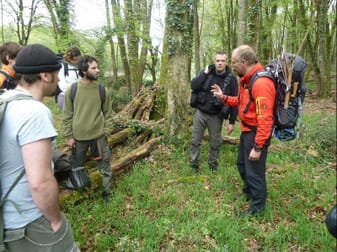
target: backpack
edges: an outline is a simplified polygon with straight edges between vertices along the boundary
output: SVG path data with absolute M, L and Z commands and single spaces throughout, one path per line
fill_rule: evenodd
M 1 89 L 14 89 L 16 86 L 14 82 L 12 77 L 8 75 L 9 74 L 4 71 L 0 70 L 0 74 L 4 75 L 5 77 L 5 79 L 1 86 Z
M 106 97 L 106 92 L 105 88 L 103 84 L 99 84 L 99 91 L 101 102 L 101 109 L 103 112 L 103 109 Z M 76 82 L 71 85 L 71 91 L 70 96 L 72 103 L 73 103 L 77 90 L 78 83 Z
M 4 195 L 2 195 L 1 184 L 0 187 L 0 197 L 1 195 L 0 204 L 0 251 L 6 251 L 4 243 L 4 233 L 3 212 L 3 206 L 6 201 L 9 194 L 24 175 L 25 174 L 25 170 L 23 169 L 22 171 L 17 177 Z M 0 92 L 0 126 L 8 103 L 14 100 L 18 100 L 31 99 L 33 98 L 29 95 L 25 94 L 16 94 L 12 96 L 5 98 L 3 96 L 4 93 L 7 92 L 5 89 L 1 89 Z M 15 207 L 17 207 L 16 206 L 15 202 L 12 202 Z
M 57 58 L 59 63 L 63 65 L 64 75 L 65 76 L 69 76 L 69 71 L 74 71 L 76 74 L 78 78 L 79 73 L 78 75 L 78 70 L 74 69 L 69 69 L 68 63 L 66 61 L 65 62 L 63 57 L 64 53 L 57 53 L 56 56 Z M 57 103 L 57 97 L 62 91 L 59 86 L 58 84 L 55 92 L 55 100 Z
M 257 78 L 264 77 L 270 78 L 274 82 L 276 93 L 273 115 L 274 118 L 273 131 L 272 135 L 282 141 L 287 141 L 295 139 L 299 139 L 300 133 L 300 125 L 302 114 L 302 106 L 306 92 L 306 88 L 303 82 L 305 70 L 307 65 L 305 61 L 301 56 L 287 53 L 283 53 L 279 58 L 273 60 L 266 66 L 264 71 L 259 71 L 252 76 L 249 83 L 248 88 L 250 99 L 245 108 L 243 113 L 247 112 L 251 102 L 254 102 L 252 95 L 252 88 Z

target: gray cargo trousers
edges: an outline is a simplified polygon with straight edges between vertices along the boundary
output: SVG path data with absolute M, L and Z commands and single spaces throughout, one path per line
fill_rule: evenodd
M 198 109 L 196 109 L 194 114 L 193 121 L 192 131 L 191 135 L 190 158 L 190 164 L 192 168 L 198 169 L 199 165 L 199 161 L 200 147 L 206 128 L 207 128 L 209 136 L 209 144 L 210 148 L 209 151 L 208 164 L 210 169 L 216 170 L 218 166 L 218 160 L 220 148 L 223 141 L 221 134 L 222 129 L 223 121 L 217 114 L 208 114 L 203 112 Z

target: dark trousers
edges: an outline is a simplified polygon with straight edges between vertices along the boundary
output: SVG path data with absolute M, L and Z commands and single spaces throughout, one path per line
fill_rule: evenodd
M 240 141 L 238 154 L 237 165 L 240 175 L 244 183 L 243 188 L 243 192 L 250 196 L 251 200 L 249 210 L 254 211 L 263 211 L 266 205 L 267 193 L 266 176 L 265 178 L 266 163 L 268 148 L 270 142 L 270 138 L 267 142 L 263 149 L 259 160 L 253 161 L 248 159 L 250 151 L 252 150 L 255 141 L 255 137 L 256 133 L 253 131 L 249 132 L 242 132 L 240 136 Z
M 107 142 L 106 135 L 101 137 L 97 139 L 99 146 L 100 144 L 102 158 L 99 160 L 97 160 L 97 165 L 102 177 L 102 181 L 103 187 L 107 190 L 109 190 L 112 186 L 112 171 L 110 165 L 110 161 L 111 153 Z M 87 152 L 91 145 L 92 141 L 80 141 L 76 140 L 76 147 L 73 154 L 71 158 L 71 166 L 74 168 L 83 166 L 86 158 Z

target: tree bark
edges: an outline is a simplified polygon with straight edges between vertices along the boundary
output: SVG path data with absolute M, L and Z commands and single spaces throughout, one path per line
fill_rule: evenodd
M 187 126 L 188 110 L 185 109 L 189 106 L 189 92 L 190 72 L 193 38 L 192 34 L 193 24 L 193 19 L 191 2 L 187 0 L 179 1 L 171 1 L 167 0 L 166 23 L 165 33 L 166 43 L 164 46 L 162 63 L 161 68 L 160 84 L 167 88 L 167 107 L 166 116 L 167 130 L 169 135 L 177 137 L 187 135 L 185 124 Z
M 247 25 L 246 17 L 247 15 L 248 0 L 239 0 L 239 4 L 238 7 L 239 11 L 238 18 L 238 30 L 237 28 L 238 34 L 238 45 L 241 45 L 246 43 Z

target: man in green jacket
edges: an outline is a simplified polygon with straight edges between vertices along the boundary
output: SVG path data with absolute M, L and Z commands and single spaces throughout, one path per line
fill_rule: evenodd
M 90 147 L 92 158 L 98 162 L 98 168 L 102 176 L 104 190 L 103 195 L 104 200 L 107 200 L 109 190 L 112 186 L 112 173 L 110 165 L 110 150 L 107 141 L 107 137 L 111 132 L 113 121 L 113 113 L 111 105 L 111 97 L 104 92 L 105 97 L 101 98 L 102 94 L 100 90 L 100 86 L 97 82 L 100 70 L 99 72 L 97 61 L 93 56 L 83 56 L 78 63 L 79 75 L 83 78 L 78 81 L 75 96 L 70 85 L 65 92 L 65 98 L 63 114 L 63 119 L 64 131 L 67 144 L 72 151 L 71 166 L 75 168 L 83 166 L 85 161 L 87 152 Z

